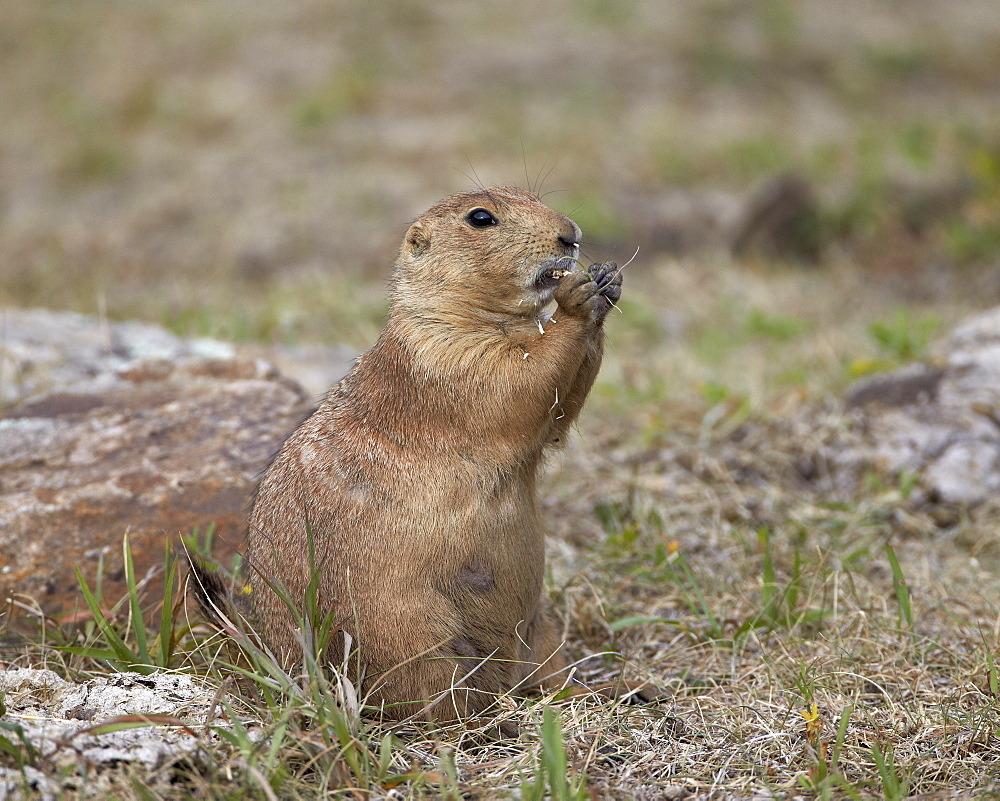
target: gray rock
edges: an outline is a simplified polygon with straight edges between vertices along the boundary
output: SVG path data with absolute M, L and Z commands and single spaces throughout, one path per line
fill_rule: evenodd
M 908 406 L 937 401 L 939 387 L 946 371 L 939 367 L 923 364 L 916 364 L 907 366 L 891 372 L 867 377 L 856 382 L 845 395 L 845 404 L 848 409 L 863 407 L 876 404 L 886 407 Z
M 254 358 L 262 358 L 276 367 L 282 374 L 291 378 L 303 387 L 310 398 L 317 401 L 349 371 L 357 355 L 356 351 L 341 345 L 295 344 L 297 345 L 241 346 L 239 354 Z
M 57 782 L 37 769 L 26 765 L 22 772 L 13 768 L 0 767 L 0 801 L 18 801 L 30 799 L 38 801 L 53 801 L 60 797 L 61 788 Z
M 7 322 L 1 357 L 7 374 L 17 379 L 4 383 L 3 397 L 17 401 L 0 422 L 0 597 L 28 596 L 48 615 L 69 614 L 82 608 L 75 572 L 77 566 L 92 581 L 100 557 L 106 559 L 105 587 L 109 601 L 124 595 L 121 552 L 123 535 L 128 530 L 139 576 L 154 575 L 148 590 L 157 593 L 155 570 L 163 561 L 164 542 L 197 527 L 215 525 L 223 556 L 240 547 L 245 505 L 258 475 L 281 442 L 311 408 L 301 388 L 261 360 L 235 358 L 229 345 L 208 341 L 187 342 L 151 325 L 109 324 L 75 315 L 10 311 L 0 315 Z
M 50 670 L 21 669 L 0 671 L 0 691 L 4 695 L 7 713 L 2 720 L 19 726 L 40 757 L 58 768 L 64 782 L 74 783 L 74 769 L 131 764 L 150 770 L 183 759 L 197 761 L 206 744 L 218 744 L 218 737 L 209 727 L 230 726 L 225 708 L 232 705 L 224 695 L 218 704 L 216 688 L 208 687 L 190 675 L 158 673 L 148 675 L 121 673 L 99 677 L 82 684 L 67 682 Z M 29 789 L 45 797 L 57 797 L 62 788 L 49 771 L 49 779 L 33 768 L 26 769 Z M 0 799 L 23 796 L 24 781 L 17 770 L 0 771 Z M 160 716 L 146 726 L 103 732 L 95 728 L 118 717 Z
M 1000 492 L 1000 307 L 976 316 L 957 328 L 939 348 L 932 365 L 914 365 L 858 383 L 847 393 L 846 402 L 860 437 L 851 448 L 835 457 L 842 464 L 867 463 L 888 474 L 916 474 L 921 495 L 927 500 L 964 504 L 978 504 Z
M 139 322 L 110 323 L 83 315 L 42 309 L 2 309 L 0 313 L 0 410 L 32 396 L 86 385 L 92 391 L 99 391 L 113 384 L 118 371 L 127 365 L 142 361 L 200 357 L 214 359 L 233 359 L 235 348 L 228 343 L 209 339 L 184 340 L 155 325 Z

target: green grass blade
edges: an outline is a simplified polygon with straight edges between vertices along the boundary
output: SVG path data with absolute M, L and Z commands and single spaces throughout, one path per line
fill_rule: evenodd
M 97 625 L 111 650 L 117 655 L 118 668 L 134 669 L 144 673 L 151 672 L 148 666 L 139 665 L 136 656 L 113 628 L 101 609 L 99 604 L 79 568 L 75 566 L 75 571 L 86 603 Z
M 831 770 L 836 770 L 838 765 L 841 751 L 845 740 L 848 727 L 853 711 L 853 706 L 847 705 L 842 712 L 838 727 L 837 734 L 834 743 L 830 763 Z
M 798 599 L 801 579 L 801 571 L 802 567 L 800 550 L 797 547 L 794 552 L 792 579 L 784 595 L 784 615 L 787 622 L 791 625 L 791 620 L 795 614 L 798 603 Z
M 636 626 L 643 626 L 654 623 L 662 623 L 670 625 L 678 625 L 677 619 L 657 616 L 630 616 L 613 621 L 608 625 L 611 631 L 616 632 L 628 628 Z
M 896 768 L 893 751 L 891 745 L 887 745 L 884 753 L 877 744 L 873 744 L 871 750 L 883 787 L 883 797 L 890 801 L 904 798 L 907 791 L 906 782 L 900 780 Z
M 910 592 L 901 568 L 891 545 L 886 544 L 886 551 L 893 577 L 893 585 L 900 611 L 901 621 L 905 623 L 908 629 L 912 630 L 913 626 Z
M 716 618 L 712 612 L 692 572 L 684 559 L 682 558 L 677 562 L 691 586 L 693 592 L 698 602 L 700 608 L 700 612 L 709 620 L 711 631 L 713 638 L 719 639 L 723 636 L 723 631 Z M 688 595 L 688 602 L 693 611 L 698 611 L 690 601 L 690 597 Z
M 772 558 L 769 532 L 766 527 L 758 528 L 758 540 L 763 552 L 762 570 L 763 578 L 761 593 L 762 599 L 762 610 L 761 617 L 768 622 L 774 622 L 777 617 L 776 601 L 777 597 L 777 580 Z
M 168 541 L 165 546 L 164 569 L 164 595 L 161 610 L 161 617 L 159 635 L 159 653 L 157 663 L 159 667 L 169 669 L 173 653 L 174 639 L 173 594 L 177 563 L 172 553 L 171 545 Z
M 138 661 L 146 665 L 153 665 L 149 655 L 146 630 L 141 606 L 130 544 L 129 534 L 127 532 L 123 539 L 123 550 L 126 585 L 129 603 L 131 620 L 137 649 Z
M 101 648 L 90 646 L 60 646 L 59 652 L 82 656 L 90 659 L 112 663 L 122 662 L 120 652 L 107 648 Z M 127 667 L 131 668 L 131 663 Z
M 554 709 L 546 707 L 543 712 L 542 739 L 542 750 L 541 763 L 548 777 L 551 794 L 553 801 L 568 801 L 567 762 L 560 719 Z

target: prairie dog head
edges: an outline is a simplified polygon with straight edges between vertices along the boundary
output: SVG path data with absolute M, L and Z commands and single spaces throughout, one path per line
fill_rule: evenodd
M 536 195 L 518 188 L 500 187 L 454 195 L 433 206 L 410 226 L 401 248 L 393 278 L 393 308 L 437 318 L 440 313 L 494 321 L 507 317 L 535 317 L 549 301 L 562 270 L 572 270 L 579 251 L 581 230 L 571 219 L 544 206 Z

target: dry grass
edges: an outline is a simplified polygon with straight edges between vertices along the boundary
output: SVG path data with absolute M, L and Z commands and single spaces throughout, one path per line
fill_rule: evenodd
M 984 509 L 943 529 L 929 510 L 912 509 L 897 488 L 868 493 L 848 504 L 833 503 L 825 492 L 781 480 L 781 456 L 801 451 L 801 441 L 783 442 L 781 427 L 770 426 L 756 437 L 739 432 L 750 447 L 688 439 L 686 451 L 676 443 L 672 463 L 640 461 L 628 486 L 619 486 L 618 508 L 602 537 L 593 537 L 589 558 L 575 555 L 576 569 L 560 575 L 568 583 L 557 595 L 573 643 L 615 647 L 627 655 L 631 670 L 670 688 L 674 699 L 667 709 L 643 712 L 612 739 L 626 754 L 642 753 L 641 768 L 631 760 L 590 774 L 627 795 L 637 786 L 676 783 L 715 797 L 741 797 L 764 793 L 840 794 L 854 790 L 890 795 L 877 767 L 875 750 L 893 755 L 896 777 L 916 793 L 989 786 L 996 781 L 997 676 L 993 664 L 998 634 L 995 528 L 999 509 Z M 904 599 L 887 553 L 893 548 L 908 592 Z
M 465 3 L 265 6 L 42 3 L 8 0 L 0 33 L 0 93 L 0 304 L 41 305 L 157 320 L 184 334 L 208 334 L 257 343 L 344 342 L 360 349 L 375 339 L 384 307 L 382 282 L 407 221 L 436 199 L 473 183 L 532 183 L 552 166 L 548 202 L 581 222 L 587 258 L 629 257 L 643 230 L 634 199 L 675 188 L 740 193 L 772 174 L 794 170 L 817 188 L 820 262 L 806 267 L 755 255 L 737 262 L 717 250 L 681 255 L 644 249 L 626 271 L 621 313 L 609 321 L 609 353 L 573 445 L 553 462 L 542 492 L 552 538 L 551 598 L 575 658 L 617 649 L 630 673 L 671 691 L 661 706 L 623 706 L 595 699 L 502 701 L 503 715 L 523 728 L 518 742 L 484 744 L 473 728 L 386 730 L 361 720 L 345 735 L 316 675 L 305 697 L 289 683 L 263 691 L 247 684 L 242 700 L 263 709 L 273 753 L 246 740 L 219 747 L 205 766 L 173 766 L 145 784 L 121 779 L 121 797 L 313 798 L 332 788 L 346 798 L 573 797 L 579 787 L 600 797 L 897 797 L 998 787 L 999 508 L 916 507 L 899 477 L 873 475 L 852 488 L 800 470 L 821 444 L 850 435 L 830 400 L 857 376 L 927 355 L 930 342 L 963 316 L 1000 300 L 1000 133 L 995 112 L 1000 22 L 992 2 L 857 5 L 837 2 L 555 3 L 542 19 L 528 2 L 489 8 Z M 227 673 L 216 647 L 179 617 L 175 665 L 220 678 Z M 30 656 L 68 675 L 108 668 L 105 662 L 50 650 Z M 101 641 L 90 624 L 79 631 L 49 632 L 50 645 Z M 580 664 L 585 678 L 612 675 L 615 660 L 599 657 Z

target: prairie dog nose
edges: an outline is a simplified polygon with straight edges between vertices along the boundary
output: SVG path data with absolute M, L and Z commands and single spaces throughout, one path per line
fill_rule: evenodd
M 581 230 L 575 222 L 566 218 L 566 225 L 561 233 L 557 237 L 560 244 L 571 250 L 574 256 L 577 254 L 582 234 Z

